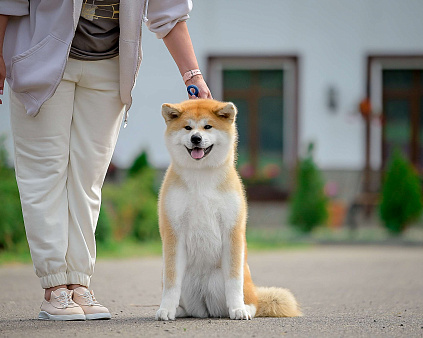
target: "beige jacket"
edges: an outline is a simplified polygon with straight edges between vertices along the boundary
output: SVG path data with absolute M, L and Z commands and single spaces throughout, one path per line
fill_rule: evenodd
M 7 72 L 7 82 L 20 100 L 25 105 L 28 115 L 36 116 L 42 104 L 53 95 L 62 78 L 66 64 L 71 44 L 80 14 L 83 0 L 0 0 L 0 14 L 10 15 L 5 35 L 3 51 Z M 122 101 L 126 106 L 126 112 L 130 108 L 132 101 L 131 92 L 134 86 L 142 58 L 141 40 L 142 30 L 142 22 L 145 21 L 147 26 L 158 38 L 162 38 L 168 34 L 178 22 L 186 20 L 192 7 L 192 0 L 120 0 L 120 38 L 119 42 L 120 82 L 120 93 Z

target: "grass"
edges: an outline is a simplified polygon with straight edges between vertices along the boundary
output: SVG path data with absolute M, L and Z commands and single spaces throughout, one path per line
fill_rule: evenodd
M 10 264 L 31 263 L 31 258 L 28 245 L 26 241 L 22 241 L 24 242 L 17 243 L 13 248 L 13 249 L 5 251 L 0 251 L 0 265 L 6 264 L 6 263 Z
M 410 244 L 423 245 L 423 227 L 419 226 L 413 226 L 406 230 L 402 236 L 398 237 L 392 237 L 384 228 L 372 226 L 370 227 L 362 227 L 353 232 L 347 228 L 333 229 L 325 227 L 319 227 L 309 234 L 303 234 L 289 227 L 273 228 L 260 228 L 250 227 L 247 231 L 247 238 L 248 248 L 250 252 L 278 250 L 301 250 L 306 249 L 315 244 L 384 244 L 388 243 L 393 244 Z M 123 259 L 156 256 L 161 256 L 162 252 L 161 242 L 158 240 L 154 241 L 140 242 L 133 239 L 127 239 L 120 242 L 98 243 L 97 248 L 97 255 L 99 260 L 106 259 Z M 17 243 L 13 250 L 5 251 L 0 251 L 0 265 L 7 264 L 31 264 L 31 259 L 27 242 Z
M 97 256 L 98 260 L 107 259 L 123 259 L 156 256 L 161 256 L 162 252 L 162 246 L 160 241 L 154 241 L 140 242 L 133 239 L 127 239 L 121 242 L 97 243 Z M 248 246 L 249 251 L 277 250 L 284 249 L 299 249 L 307 247 L 308 244 L 295 241 L 291 241 L 283 231 L 278 233 L 254 230 L 247 233 Z M 16 245 L 13 250 L 5 251 L 0 251 L 0 265 L 9 264 L 31 264 L 31 257 L 29 251 L 28 244 L 24 242 Z
M 103 244 L 99 243 L 97 247 L 97 251 L 98 259 L 113 259 L 134 258 L 138 257 L 159 256 L 162 254 L 162 246 L 159 240 L 155 241 L 151 241 L 141 242 L 131 239 L 127 239 L 120 242 L 114 242 L 107 244 Z
M 162 252 L 162 246 L 160 241 L 139 242 L 132 239 L 128 239 L 120 242 L 98 243 L 97 248 L 97 260 L 108 259 L 123 259 L 145 257 L 161 256 Z M 248 250 L 254 251 L 289 249 L 305 248 L 307 244 L 294 242 L 290 243 L 278 237 L 272 236 L 272 234 L 264 235 L 261 231 L 248 236 Z M 0 251 L 0 265 L 9 264 L 31 264 L 31 258 L 27 242 L 16 245 L 13 250 L 5 251 Z
M 251 227 L 247 231 L 247 240 L 249 251 L 288 249 L 304 249 L 313 245 L 320 244 L 333 244 L 344 245 L 348 244 L 366 245 L 370 244 L 375 245 L 412 245 L 423 246 L 423 228 L 421 224 L 416 224 L 411 226 L 399 236 L 392 236 L 383 226 L 362 226 L 353 231 L 347 227 L 337 228 L 333 229 L 326 226 L 317 227 L 310 233 L 302 233 L 288 226 L 280 227 L 263 228 Z
M 386 228 L 379 226 L 362 227 L 354 231 L 347 228 L 331 229 L 324 227 L 319 227 L 312 232 L 311 237 L 313 240 L 319 243 L 333 243 L 370 244 L 412 244 L 423 245 L 423 227 L 420 225 L 414 225 L 405 230 L 400 236 L 394 236 L 388 232 Z
M 288 249 L 303 249 L 309 247 L 310 243 L 305 242 L 298 233 L 291 231 L 287 231 L 284 229 L 273 229 L 275 228 L 267 229 L 253 229 L 247 229 L 247 245 L 249 251 L 264 251 Z
M 118 259 L 142 257 L 155 256 L 161 256 L 161 241 L 139 242 L 130 239 L 119 242 L 111 242 L 106 244 L 100 243 L 97 244 L 97 257 L 99 260 L 104 259 Z M 9 264 L 29 264 L 32 262 L 27 242 L 23 242 L 16 245 L 12 250 L 4 251 L 0 251 L 0 265 Z

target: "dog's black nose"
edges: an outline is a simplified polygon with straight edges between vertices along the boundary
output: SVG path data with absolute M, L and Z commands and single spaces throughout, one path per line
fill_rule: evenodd
M 196 145 L 200 144 L 202 140 L 202 139 L 201 135 L 197 134 L 193 134 L 195 135 L 192 135 L 191 140 L 192 143 Z

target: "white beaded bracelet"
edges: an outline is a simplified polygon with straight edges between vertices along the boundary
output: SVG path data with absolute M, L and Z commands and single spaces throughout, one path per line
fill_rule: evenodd
M 185 83 L 193 77 L 197 75 L 201 75 L 201 73 L 200 69 L 194 69 L 192 70 L 188 70 L 188 71 L 184 73 L 183 78 L 184 83 Z

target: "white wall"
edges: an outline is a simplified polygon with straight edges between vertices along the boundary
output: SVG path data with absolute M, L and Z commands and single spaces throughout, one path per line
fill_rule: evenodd
M 366 58 L 368 54 L 397 53 L 423 53 L 423 0 L 319 0 L 275 0 L 266 2 L 249 0 L 214 1 L 194 0 L 194 8 L 188 23 L 201 69 L 206 73 L 207 56 L 212 54 L 239 55 L 295 54 L 300 57 L 300 95 L 299 114 L 300 150 L 310 141 L 316 142 L 316 159 L 323 168 L 338 168 L 361 169 L 364 163 L 364 125 L 357 111 L 357 104 L 365 96 L 366 70 Z M 158 166 L 167 166 L 168 157 L 163 140 L 164 125 L 160 113 L 160 107 L 163 102 L 177 102 L 186 98 L 184 84 L 163 43 L 144 28 L 144 58 L 134 95 L 134 103 L 127 128 L 121 131 L 114 158 L 117 165 L 128 166 L 141 148 L 146 148 L 153 163 Z M 334 86 L 339 94 L 339 107 L 335 114 L 329 112 L 326 103 L 328 86 Z M 6 105 L 0 108 L 0 132 L 9 130 Z

